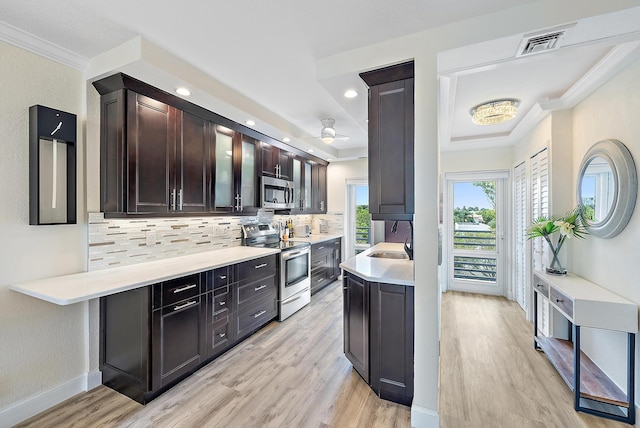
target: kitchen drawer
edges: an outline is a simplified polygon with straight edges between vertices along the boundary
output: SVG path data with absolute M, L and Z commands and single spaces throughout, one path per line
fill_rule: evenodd
M 552 304 L 556 306 L 566 314 L 572 321 L 573 317 L 573 300 L 567 296 L 555 287 L 550 287 L 550 299 Z
M 167 306 L 186 299 L 192 298 L 200 294 L 200 274 L 196 274 L 187 276 L 168 281 L 163 282 L 154 286 L 154 308 L 158 308 Z
M 276 274 L 277 270 L 277 259 L 276 255 L 271 255 L 248 261 L 238 264 L 237 275 L 237 280 L 244 283 L 251 282 L 259 279 L 268 277 Z
M 314 270 L 311 274 L 310 280 L 311 284 L 311 292 L 314 293 L 318 288 L 322 288 L 329 280 L 329 269 L 325 267 Z
M 323 266 L 328 264 L 329 252 L 329 248 L 330 248 L 328 244 L 323 242 L 319 244 L 314 244 L 311 248 L 311 269 L 318 267 Z
M 549 296 L 549 288 L 550 288 L 548 283 L 536 275 L 534 275 L 534 289 L 541 294 L 548 298 Z
M 230 291 L 227 287 L 214 290 L 213 295 L 213 301 L 211 310 L 214 317 L 214 321 L 216 320 L 216 316 L 223 313 L 227 313 L 231 310 L 232 302 L 232 296 Z
M 272 294 L 256 301 L 253 301 L 248 304 L 239 312 L 237 320 L 237 339 L 241 339 L 277 316 L 277 304 L 276 293 L 272 293 Z
M 275 275 L 238 287 L 238 303 L 240 308 L 253 300 L 258 299 L 268 294 L 277 294 L 277 287 L 276 276 Z
M 213 271 L 213 289 L 226 286 L 233 282 L 233 266 L 225 266 L 227 267 L 217 268 Z
M 229 319 L 223 319 L 213 324 L 209 332 L 212 335 L 209 339 L 211 344 L 210 347 L 210 356 L 217 355 L 229 348 L 232 344 L 231 340 L 232 328 Z

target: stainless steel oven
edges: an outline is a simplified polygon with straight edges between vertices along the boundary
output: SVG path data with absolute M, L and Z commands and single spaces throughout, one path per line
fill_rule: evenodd
M 294 195 L 293 182 L 281 179 L 263 176 L 261 186 L 261 202 L 262 208 L 281 209 L 289 209 L 294 208 Z
M 280 261 L 280 309 L 279 320 L 285 319 L 309 303 L 311 298 L 310 289 L 310 246 L 301 247 L 282 250 Z
M 261 222 L 242 225 L 244 245 L 258 247 L 280 248 L 279 256 L 280 266 L 279 273 L 280 277 L 278 294 L 279 322 L 284 320 L 308 304 L 311 300 L 310 281 L 310 244 L 306 242 L 290 241 L 280 241 L 280 232 L 270 223 Z

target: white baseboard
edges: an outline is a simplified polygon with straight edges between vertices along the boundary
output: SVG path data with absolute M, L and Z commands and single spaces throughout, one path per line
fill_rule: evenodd
M 439 416 L 437 411 L 415 405 L 412 405 L 411 410 L 411 426 L 414 428 L 439 428 Z
M 34 416 L 76 395 L 80 393 L 94 388 L 100 385 L 102 380 L 102 374 L 99 370 L 91 373 L 86 373 L 48 390 L 35 394 L 13 404 L 0 410 L 0 428 L 8 428 Z

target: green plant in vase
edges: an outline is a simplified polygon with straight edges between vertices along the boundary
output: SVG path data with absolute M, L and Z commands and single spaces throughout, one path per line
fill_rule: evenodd
M 588 223 L 585 217 L 585 208 L 581 205 L 579 205 L 561 217 L 553 216 L 542 216 L 535 220 L 527 229 L 527 238 L 530 239 L 541 237 L 547 242 L 552 252 L 553 257 L 550 267 L 546 268 L 546 271 L 551 274 L 562 275 L 566 274 L 566 270 L 562 266 L 559 259 L 560 251 L 565 241 L 574 237 L 584 239 L 588 233 Z M 555 244 L 553 234 L 558 234 Z

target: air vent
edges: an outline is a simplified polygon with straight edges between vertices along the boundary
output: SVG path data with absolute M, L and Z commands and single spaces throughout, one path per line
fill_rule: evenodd
M 561 41 L 566 35 L 567 31 L 576 24 L 554 29 L 542 33 L 526 35 L 520 44 L 516 56 L 518 57 L 536 54 L 557 49 L 561 46 Z

